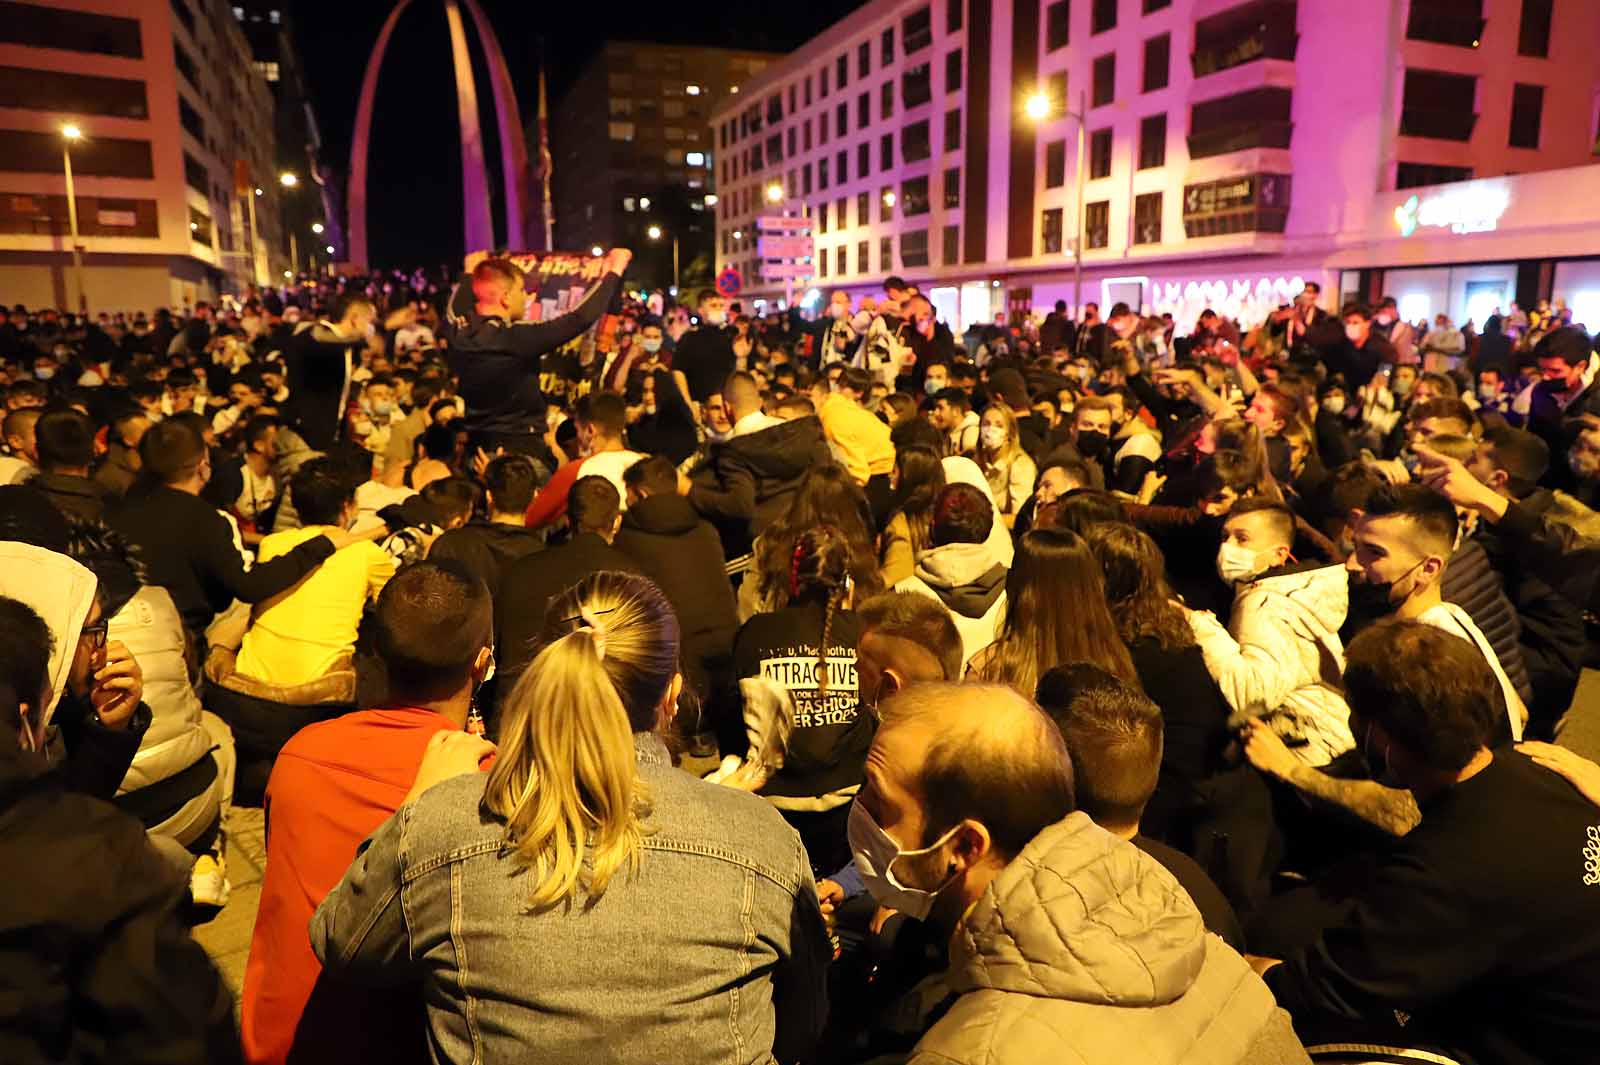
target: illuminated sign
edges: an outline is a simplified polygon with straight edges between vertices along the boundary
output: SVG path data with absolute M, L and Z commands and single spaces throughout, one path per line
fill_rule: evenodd
M 1448 228 L 1452 233 L 1461 234 L 1494 231 L 1510 204 L 1510 189 L 1504 184 L 1469 183 L 1424 197 L 1414 194 L 1394 210 L 1394 219 L 1402 237 L 1410 237 L 1421 227 Z

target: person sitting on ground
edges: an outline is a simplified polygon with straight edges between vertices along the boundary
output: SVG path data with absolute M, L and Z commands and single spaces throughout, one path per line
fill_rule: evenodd
M 0 456 L 0 485 L 21 484 L 38 473 L 35 426 L 43 414 L 43 407 L 24 407 L 9 410 L 0 424 L 0 434 L 4 439 L 6 454 Z
M 179 919 L 177 909 L 183 890 L 179 874 L 149 843 L 141 824 L 102 800 L 70 791 L 65 775 L 49 771 L 48 757 L 32 743 L 42 712 L 51 703 L 53 632 L 37 612 L 16 599 L 0 597 L 0 859 L 8 870 L 0 894 L 0 934 L 7 943 L 5 1006 L 0 1007 L 8 1063 L 85 1060 L 166 1062 L 175 1065 L 221 1065 L 241 1061 L 228 992 L 219 973 Z
M 1345 679 L 1353 726 L 1377 772 L 1410 792 L 1423 813 L 1420 823 L 1386 854 L 1312 946 L 1289 954 L 1280 965 L 1263 960 L 1267 981 L 1303 1032 L 1326 1033 L 1338 1041 L 1381 1042 L 1405 1020 L 1401 1045 L 1437 1044 L 1480 1061 L 1560 1065 L 1591 1061 L 1600 1011 L 1600 937 L 1592 920 L 1596 809 L 1562 779 L 1497 740 L 1505 732 L 1502 686 L 1479 649 L 1460 637 L 1418 620 L 1395 619 L 1366 630 L 1348 646 Z
M 1182 886 L 1200 911 L 1207 929 L 1237 951 L 1244 950 L 1244 937 L 1234 910 L 1213 880 L 1193 858 L 1140 832 L 1141 817 L 1157 787 L 1162 761 L 1164 725 L 1160 709 L 1144 695 L 1097 667 L 1079 664 L 1053 670 L 1040 680 L 1038 702 L 1059 728 L 1072 761 L 1076 805 L 1104 830 L 1130 842 L 1162 865 Z M 1091 671 L 1098 673 L 1094 683 L 1070 692 L 1066 675 Z
M 1285 1065 L 1310 1061 L 1271 994 L 1242 958 L 1218 938 L 1206 935 L 1201 915 L 1176 879 L 1143 851 L 1097 826 L 1075 806 L 1073 768 L 1060 732 L 1037 707 L 1008 687 L 966 684 L 917 686 L 883 704 L 864 785 L 851 814 L 851 847 L 869 889 L 881 904 L 950 932 L 950 958 L 943 984 L 958 997 L 921 1035 L 911 1062 L 1004 1065 L 1070 1060 L 1103 1065 L 1126 1061 L 1133 1045 L 1147 1064 L 1191 1061 L 1195 1042 L 1204 1039 L 1209 1060 L 1250 1065 Z
M 975 458 L 989 483 L 992 495 L 1007 527 L 1012 527 L 1022 506 L 1033 494 L 1037 471 L 1034 461 L 1023 448 L 1016 417 L 1004 401 L 997 401 L 985 410 L 980 421 L 980 442 Z
M 945 486 L 945 475 L 940 453 L 932 447 L 920 445 L 897 448 L 895 467 L 891 475 L 891 487 L 894 492 L 894 507 L 878 540 L 882 578 L 887 587 L 914 575 L 916 553 L 929 548 L 929 533 L 935 500 Z
M 865 408 L 864 404 L 870 392 L 872 381 L 871 372 L 851 366 L 841 373 L 837 391 L 828 392 L 825 382 L 819 380 L 813 388 L 812 398 L 827 439 L 838 459 L 858 485 L 866 489 L 873 478 L 881 478 L 886 490 L 888 476 L 893 467 L 894 453 L 889 427 Z
M 94 456 L 94 429 L 88 418 L 76 410 L 47 410 L 38 420 L 34 429 L 39 472 L 27 482 L 29 486 L 45 494 L 57 509 L 83 523 L 98 524 L 103 521 L 111 497 L 90 477 Z
M 483 471 L 487 520 L 470 522 L 462 527 L 448 530 L 432 545 L 427 558 L 435 561 L 456 560 L 493 592 L 499 587 L 501 575 L 511 564 L 543 548 L 544 537 L 524 525 L 524 515 L 536 491 L 536 471 L 533 460 L 524 455 L 508 454 L 491 459 Z
M 864 493 L 843 467 L 830 463 L 811 469 L 802 480 L 785 513 L 764 531 L 752 547 L 752 566 L 737 590 L 740 622 L 759 612 L 781 609 L 788 602 L 790 591 L 790 568 L 795 544 L 806 531 L 826 524 L 844 534 L 852 546 L 851 576 L 859 595 L 870 596 L 882 589 L 876 562 L 871 514 Z
M 307 1054 L 350 1061 L 421 1062 L 427 1058 L 420 997 L 412 987 L 383 995 L 322 978 L 306 929 L 316 908 L 342 877 L 361 844 L 401 805 L 429 746 L 466 729 L 477 690 L 493 667 L 492 603 L 488 589 L 460 563 L 427 561 L 403 569 L 382 589 L 374 613 L 374 643 L 388 689 L 381 705 L 303 728 L 280 751 L 265 793 L 271 824 L 260 905 L 245 971 L 240 1005 L 242 1046 L 251 1065 L 279 1065 Z M 352 1025 L 351 1018 L 380 1015 L 398 1023 Z
M 726 669 L 739 623 L 734 591 L 724 572 L 722 546 L 715 529 L 700 517 L 688 500 L 678 494 L 678 474 L 670 459 L 659 455 L 641 459 L 622 473 L 630 503 L 613 542 L 666 595 L 679 621 L 687 684 L 701 700 L 711 697 L 714 684 Z
M 462 740 L 432 767 L 426 759 L 406 803 L 369 840 L 310 922 L 311 945 L 330 974 L 380 984 L 420 978 L 426 994 L 430 1048 L 441 1061 L 532 1055 L 547 1062 L 592 1058 L 597 1032 L 609 1032 L 607 1056 L 618 1062 L 724 1063 L 730 1038 L 750 1061 L 803 1059 L 819 1033 L 825 1013 L 824 975 L 830 952 L 808 863 L 796 833 L 759 797 L 705 783 L 673 767 L 660 736 L 670 728 L 682 688 L 677 624 L 664 597 L 644 578 L 605 572 L 581 579 L 552 601 L 533 659 L 509 700 L 493 769 L 472 773 L 489 747 Z M 460 944 L 463 928 L 473 929 L 471 977 Z M 530 977 L 527 957 L 563 958 Z M 596 949 L 596 944 L 626 942 L 629 949 Z
M 556 523 L 566 512 L 567 496 L 574 483 L 582 477 L 601 476 L 612 482 L 626 510 L 626 489 L 623 479 L 623 472 L 645 456 L 625 446 L 626 424 L 626 408 L 624 398 L 613 393 L 598 393 L 583 397 L 573 415 L 578 431 L 577 445 L 579 457 L 562 465 L 541 489 L 525 513 L 525 523 L 529 529 L 544 529 Z
M 95 472 L 94 479 L 110 497 L 120 502 L 135 483 L 140 469 L 138 450 L 140 439 L 153 423 L 135 407 L 113 417 L 107 432 L 107 454 Z M 0 483 L 5 483 L 4 473 L 0 471 Z
M 948 456 L 959 455 L 970 456 L 976 453 L 980 436 L 980 418 L 971 408 L 971 399 L 967 392 L 957 387 L 946 387 L 931 394 L 932 406 L 928 414 L 929 422 L 943 434 L 945 447 L 944 454 Z
M 964 638 L 964 665 L 999 636 L 1007 607 L 1006 580 L 1008 566 L 988 542 L 996 519 L 994 506 L 981 491 L 968 484 L 951 484 L 941 491 L 936 501 L 930 531 L 930 547 L 917 556 L 914 575 L 898 583 L 894 590 L 926 595 L 943 603 Z

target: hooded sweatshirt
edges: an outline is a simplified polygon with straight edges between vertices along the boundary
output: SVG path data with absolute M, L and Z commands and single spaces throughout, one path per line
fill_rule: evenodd
M 1087 1065 L 1293 1065 L 1310 1062 L 1286 1015 L 1242 957 L 1204 929 L 1200 915 L 1177 881 L 1150 856 L 1094 825 L 1084 813 L 1077 812 L 1044 830 L 997 876 L 961 922 L 951 942 L 949 985 L 961 997 L 918 1043 L 911 1065 L 1032 1065 L 1049 1061 Z
M 915 575 L 897 583 L 894 590 L 925 595 L 940 601 L 949 613 L 963 641 L 963 666 L 996 639 L 1006 606 L 1005 588 L 1007 569 L 989 544 L 956 543 L 932 547 L 918 554 Z
M 1348 578 L 1343 567 L 1312 563 L 1277 567 L 1239 586 L 1227 630 L 1209 613 L 1189 612 L 1191 626 L 1212 675 L 1233 710 L 1235 720 L 1263 716 L 1304 762 L 1321 767 L 1356 745 L 1348 725 L 1349 709 L 1339 689 L 1345 653 L 1338 633 L 1348 611 Z

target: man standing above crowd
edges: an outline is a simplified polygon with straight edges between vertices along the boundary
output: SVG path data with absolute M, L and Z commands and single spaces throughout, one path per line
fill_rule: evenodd
M 361 365 L 361 353 L 369 344 L 376 317 L 376 307 L 368 296 L 353 292 L 340 297 L 328 319 L 301 325 L 283 348 L 290 396 L 285 408 L 286 418 L 314 449 L 327 450 L 340 436 L 349 402 L 353 371 Z
M 516 453 L 535 454 L 543 447 L 546 403 L 538 384 L 543 356 L 579 336 L 601 317 L 620 289 L 622 275 L 631 259 L 631 251 L 615 248 L 602 260 L 602 279 L 575 310 L 546 322 L 526 321 L 527 295 L 523 271 L 510 261 L 476 253 L 467 259 L 468 276 L 462 279 L 452 300 L 445 334 L 449 367 L 458 380 L 457 391 L 468 407 L 464 422 L 474 445 L 492 452 L 499 446 Z
M 698 413 L 700 405 L 717 393 L 730 374 L 738 368 L 734 348 L 732 331 L 727 328 L 727 301 L 713 289 L 701 292 L 698 303 L 699 324 L 688 332 L 678 341 L 672 362 L 673 374 L 684 394 L 688 396 Z

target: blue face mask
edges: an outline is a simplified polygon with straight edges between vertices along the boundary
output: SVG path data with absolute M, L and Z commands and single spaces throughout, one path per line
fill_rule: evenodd
M 948 386 L 948 382 L 939 382 L 931 378 L 925 378 L 924 386 L 925 392 L 929 395 L 934 395 Z

